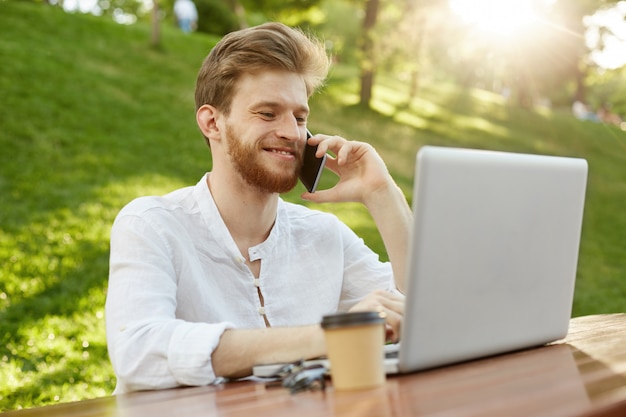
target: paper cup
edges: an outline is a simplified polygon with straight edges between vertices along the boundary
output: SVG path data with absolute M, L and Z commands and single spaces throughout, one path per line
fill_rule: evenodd
M 384 384 L 386 377 L 384 369 L 384 345 L 385 339 L 384 316 L 377 312 L 353 312 L 324 316 L 321 325 L 324 331 L 328 358 L 330 362 L 330 372 L 333 385 L 336 390 L 355 390 L 380 386 Z

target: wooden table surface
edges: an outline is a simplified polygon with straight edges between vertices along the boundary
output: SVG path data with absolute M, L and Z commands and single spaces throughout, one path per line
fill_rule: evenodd
M 626 314 L 611 314 L 572 318 L 568 337 L 547 346 L 412 374 L 388 377 L 386 385 L 380 388 L 350 392 L 335 392 L 331 385 L 324 391 L 309 391 L 292 395 L 284 388 L 267 388 L 264 384 L 247 381 L 229 383 L 217 386 L 199 387 L 135 393 L 10 412 L 2 415 L 19 417 L 34 416 L 92 417 L 105 416 L 142 417 L 169 416 L 180 417 L 209 416 L 301 417 L 316 416 L 435 416 L 439 417 L 474 416 L 486 417 L 545 416 L 626 416 Z

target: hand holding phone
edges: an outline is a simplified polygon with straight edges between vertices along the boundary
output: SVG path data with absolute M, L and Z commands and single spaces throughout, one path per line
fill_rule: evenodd
M 304 153 L 303 164 L 299 174 L 299 178 L 309 192 L 315 192 L 326 161 L 326 153 L 320 158 L 315 156 L 318 146 L 316 145 L 309 145 L 308 140 L 312 135 L 307 128 L 307 142 Z

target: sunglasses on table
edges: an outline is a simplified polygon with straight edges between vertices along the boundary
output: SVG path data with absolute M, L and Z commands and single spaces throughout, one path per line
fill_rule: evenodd
M 325 390 L 325 377 L 327 370 L 324 366 L 320 364 L 308 366 L 304 366 L 304 360 L 300 360 L 286 364 L 280 368 L 273 374 L 268 377 L 277 379 L 276 380 L 266 383 L 266 387 L 270 388 L 275 387 L 281 387 L 288 388 L 292 394 L 308 390 L 312 391 L 319 390 Z

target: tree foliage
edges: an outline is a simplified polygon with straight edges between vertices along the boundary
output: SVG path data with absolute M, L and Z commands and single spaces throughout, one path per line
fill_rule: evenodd
M 547 99 L 556 104 L 568 105 L 572 100 L 599 101 L 599 97 L 589 94 L 588 87 L 593 83 L 607 84 L 606 77 L 593 77 L 598 69 L 585 42 L 584 18 L 600 9 L 615 5 L 618 0 L 521 0 L 531 5 L 536 17 L 536 24 L 515 38 L 483 33 L 450 11 L 449 0 L 194 0 L 199 10 L 198 31 L 219 35 L 269 20 L 276 20 L 314 30 L 326 39 L 330 50 L 338 61 L 358 63 L 360 70 L 360 102 L 367 106 L 371 98 L 377 72 L 384 71 L 398 76 L 407 81 L 407 102 L 419 94 L 419 87 L 424 80 L 445 78 L 465 86 L 475 86 L 509 93 L 519 105 L 530 106 L 539 99 Z M 121 12 L 150 18 L 142 0 L 99 0 L 100 12 L 111 15 Z M 158 0 L 159 8 L 156 23 L 174 24 L 172 9 L 174 0 Z M 603 48 L 601 36 L 596 48 Z M 63 0 L 49 0 L 61 5 Z M 609 31 L 600 27 L 602 34 Z
M 558 104 L 568 104 L 575 99 L 587 100 L 587 80 L 591 71 L 595 71 L 595 65 L 589 58 L 589 50 L 585 43 L 584 17 L 616 2 L 607 0 L 558 0 L 551 2 L 540 0 L 527 0 L 535 17 L 533 25 L 521 30 L 516 36 L 503 36 L 483 31 L 452 12 L 447 0 L 385 0 L 384 5 L 394 4 L 403 11 L 392 29 L 388 22 L 385 27 L 378 26 L 380 49 L 386 53 L 386 65 L 410 80 L 409 100 L 416 94 L 421 77 L 447 77 L 462 85 L 479 87 L 511 93 L 519 105 L 528 106 L 539 100 L 549 100 Z
M 300 14 L 319 4 L 321 0 L 202 0 L 195 0 L 199 12 L 198 31 L 212 34 L 221 35 L 269 20 L 285 21 L 285 16 Z

